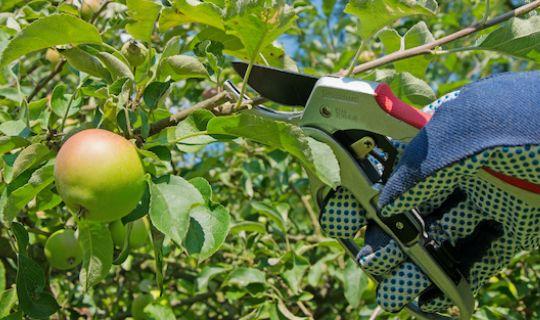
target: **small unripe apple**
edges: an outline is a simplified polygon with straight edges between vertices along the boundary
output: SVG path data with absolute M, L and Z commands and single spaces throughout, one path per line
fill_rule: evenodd
M 148 305 L 153 301 L 153 297 L 151 295 L 147 294 L 142 294 L 135 297 L 135 298 L 132 303 L 131 310 L 132 317 L 136 320 L 140 320 L 147 319 L 147 317 L 145 313 L 144 312 L 144 308 Z
M 83 19 L 87 20 L 91 19 L 94 14 L 100 9 L 101 5 L 101 0 L 82 0 L 81 3 L 80 12 Z
M 149 239 L 145 224 L 143 219 L 139 219 L 132 222 L 133 225 L 131 231 L 129 238 L 129 242 L 130 248 L 135 249 L 147 244 Z M 109 227 L 112 237 L 114 243 L 118 248 L 123 248 L 125 236 L 127 228 L 120 219 L 111 223 Z
M 54 173 L 58 192 L 66 204 L 71 210 L 82 214 L 85 219 L 101 222 L 109 222 L 120 219 L 131 212 L 137 205 L 145 190 L 145 179 L 143 167 L 135 146 L 131 142 L 120 136 L 109 131 L 98 129 L 88 129 L 77 133 L 69 138 L 62 146 L 57 155 Z
M 60 53 L 55 49 L 53 48 L 48 48 L 45 54 L 46 61 L 47 59 L 52 65 L 56 65 L 60 61 L 61 57 Z
M 135 40 L 130 40 L 123 44 L 121 49 L 121 53 L 125 56 L 131 66 L 132 67 L 136 67 L 142 64 L 145 60 L 148 53 L 148 49 L 141 43 Z
M 52 267 L 61 270 L 66 270 L 74 268 L 82 262 L 82 250 L 73 230 L 69 229 L 64 230 L 60 230 L 54 233 L 47 239 L 44 250 L 47 259 Z

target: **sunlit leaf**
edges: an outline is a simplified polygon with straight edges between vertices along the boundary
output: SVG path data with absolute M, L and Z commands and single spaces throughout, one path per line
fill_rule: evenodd
M 188 232 L 190 221 L 190 213 L 193 208 L 199 206 L 204 205 L 204 199 L 198 190 L 187 181 L 180 177 L 176 176 L 170 176 L 158 183 L 150 183 L 150 193 L 151 197 L 150 204 L 150 215 L 153 225 L 161 232 L 168 236 L 178 244 L 182 244 Z
M 424 21 L 420 21 L 408 30 L 402 38 L 395 29 L 385 29 L 378 33 L 378 36 L 384 44 L 387 53 L 391 53 L 396 51 L 409 49 L 418 46 L 431 42 L 435 40 Z M 431 55 L 422 55 L 394 62 L 395 69 L 400 72 L 408 72 L 417 77 L 423 77 L 428 66 L 433 56 Z
M 162 13 L 159 20 L 159 25 L 160 31 L 164 31 L 182 24 L 189 23 L 197 23 L 211 26 L 220 29 L 224 29 L 222 14 L 221 9 L 217 6 L 207 1 L 203 2 L 198 0 L 172 0 L 173 7 L 165 9 Z
M 478 46 L 477 48 L 498 51 L 504 53 L 534 60 L 540 63 L 540 16 L 536 15 L 527 19 L 515 18 L 505 23 L 500 27 L 489 34 Z
M 226 26 L 226 31 L 240 39 L 246 50 L 250 61 L 254 59 L 261 49 L 271 45 L 274 40 L 291 28 L 296 18 L 294 10 L 282 1 L 255 0 L 257 1 L 241 1 L 236 3 L 230 7 L 227 13 Z
M 102 224 L 85 221 L 79 222 L 79 240 L 83 253 L 83 258 L 82 267 L 80 273 L 80 280 L 81 284 L 86 290 L 98 283 L 107 276 L 112 265 L 113 261 L 113 253 L 114 247 L 109 229 L 106 225 Z
M 126 30 L 136 39 L 146 41 L 150 41 L 154 26 L 160 12 L 161 6 L 153 0 L 127 0 L 126 4 L 128 8 L 128 16 L 130 20 L 126 26 Z
M 358 307 L 362 301 L 361 297 L 363 293 L 368 287 L 368 277 L 365 273 L 352 259 L 348 259 L 346 265 L 343 282 L 344 284 L 344 291 L 345 297 L 350 305 L 353 307 Z
M 58 45 L 73 44 L 71 45 L 86 43 L 101 43 L 102 39 L 97 29 L 92 25 L 74 16 L 65 14 L 54 14 L 35 21 L 29 25 L 14 38 L 10 41 L 8 45 L 2 53 L 0 60 L 0 66 L 3 66 L 26 54 L 42 49 Z
M 390 25 L 395 21 L 406 16 L 417 15 L 432 15 L 436 9 L 436 5 L 435 1 L 419 1 L 413 0 L 409 1 L 397 0 L 350 0 L 345 9 L 345 12 L 357 16 L 359 20 L 358 31 L 362 38 L 367 39 L 384 27 Z
M 331 186 L 336 186 L 339 182 L 339 167 L 334 155 L 329 146 L 308 137 L 304 134 L 300 128 L 287 123 L 272 120 L 246 113 L 242 113 L 237 115 L 213 118 L 209 121 L 207 131 L 212 134 L 224 134 L 242 137 L 286 151 L 299 159 L 303 165 L 311 170 L 325 183 Z

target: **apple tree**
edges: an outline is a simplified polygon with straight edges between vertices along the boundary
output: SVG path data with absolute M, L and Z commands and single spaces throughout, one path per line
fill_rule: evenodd
M 540 17 L 536 14 L 540 1 L 465 0 L 461 1 L 411 0 L 202 0 L 3 0 L 0 5 L 0 319 L 46 318 L 63 319 L 369 319 L 410 318 L 405 311 L 396 316 L 383 312 L 375 303 L 374 283 L 345 254 L 336 240 L 326 237 L 320 229 L 305 170 L 312 172 L 331 188 L 339 184 L 339 172 L 331 148 L 306 136 L 295 126 L 258 117 L 248 111 L 262 102 L 276 109 L 291 110 L 266 101 L 249 90 L 245 82 L 254 63 L 316 75 L 333 74 L 385 82 L 407 103 L 420 107 L 469 82 L 498 72 L 536 69 L 540 60 Z M 476 319 L 540 318 L 540 254 L 516 256 L 513 267 L 492 280 L 480 295 Z M 238 100 L 223 88 L 226 80 L 234 81 L 249 98 Z M 235 59 L 250 63 L 245 79 L 237 76 L 230 66 Z

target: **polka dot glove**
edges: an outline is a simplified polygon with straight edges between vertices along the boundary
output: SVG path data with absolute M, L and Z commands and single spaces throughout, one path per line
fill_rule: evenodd
M 508 184 L 491 175 L 486 169 L 535 183 L 540 183 L 540 145 L 527 145 L 514 147 L 498 147 L 478 154 L 438 171 L 427 179 L 419 183 L 383 208 L 381 214 L 386 217 L 416 208 L 424 215 L 428 225 L 428 233 L 440 243 L 451 244 L 451 252 L 458 262 L 459 268 L 469 281 L 474 294 L 492 277 L 508 264 L 514 255 L 521 251 L 535 248 L 540 245 L 540 196 Z M 451 306 L 451 302 L 431 286 L 431 282 L 417 266 L 408 260 L 394 241 L 385 236 L 375 227 L 368 227 L 365 238 L 365 244 L 358 257 L 358 262 L 367 272 L 383 278 L 377 289 L 377 301 L 387 311 L 398 311 L 422 293 L 419 300 L 420 307 L 427 312 L 440 312 Z
M 540 139 L 532 138 L 538 143 L 492 145 L 479 151 L 463 157 L 433 172 L 396 196 L 381 209 L 381 215 L 387 217 L 415 208 L 423 215 L 430 235 L 440 243 L 444 243 L 456 259 L 458 267 L 468 280 L 475 295 L 487 280 L 507 266 L 514 255 L 521 251 L 537 248 L 540 244 L 540 162 Z M 417 266 L 404 255 L 397 244 L 375 226 L 369 224 L 365 234 L 365 244 L 358 256 L 358 263 L 368 272 L 382 279 L 377 289 L 377 301 L 386 310 L 392 312 L 400 310 L 408 303 L 417 299 L 421 309 L 427 312 L 441 312 L 451 306 L 451 301 L 438 290 Z M 321 210 L 320 223 L 329 236 L 340 238 L 351 238 L 366 224 L 365 213 L 348 190 L 338 188 L 335 193 L 329 196 L 326 206 Z M 437 121 L 438 106 L 441 110 L 452 107 L 450 101 L 458 102 L 460 93 L 456 92 L 442 98 L 423 110 L 437 113 L 431 122 Z M 430 152 L 395 142 L 401 158 L 415 153 Z M 537 99 L 514 101 L 530 107 L 537 107 Z M 489 85 L 489 81 L 483 80 L 475 89 L 480 94 L 488 92 L 481 85 Z M 498 117 L 495 109 L 492 121 L 505 122 L 503 111 Z M 469 88 L 463 91 L 470 102 L 475 92 Z M 490 101 L 502 101 L 507 97 L 501 96 Z M 498 94 L 496 89 L 489 94 Z M 524 93 L 531 89 L 523 88 Z

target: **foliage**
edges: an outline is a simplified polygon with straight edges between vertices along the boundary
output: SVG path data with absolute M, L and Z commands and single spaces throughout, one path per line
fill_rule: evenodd
M 520 1 L 423 1 L 323 0 L 310 2 L 299 0 L 199 0 L 35 1 L 9 0 L 0 2 L 0 165 L 2 180 L 0 191 L 0 319 L 45 318 L 102 318 L 123 319 L 130 316 L 133 297 L 153 295 L 153 300 L 144 310 L 148 318 L 159 319 L 367 319 L 376 310 L 375 285 L 344 253 L 337 242 L 321 234 L 304 167 L 331 187 L 339 184 L 339 169 L 329 147 L 308 137 L 296 126 L 266 120 L 242 111 L 252 106 L 223 93 L 223 82 L 228 79 L 242 83 L 229 64 L 234 58 L 317 75 L 335 73 L 348 67 L 356 54 L 359 62 L 426 43 L 468 25 L 506 12 Z M 55 157 L 62 143 L 78 131 L 97 127 L 116 132 L 136 144 L 147 175 L 147 190 L 136 209 L 122 219 L 128 240 L 132 221 L 143 218 L 151 243 L 140 248 L 114 248 L 108 225 L 86 221 L 67 209 L 57 192 L 53 175 Z M 366 72 L 362 78 L 387 82 L 402 99 L 419 107 L 473 80 L 498 72 L 534 69 L 540 60 L 539 17 L 532 15 L 514 19 L 426 54 Z M 510 268 L 497 277 L 480 293 L 476 319 L 540 318 L 540 254 L 530 253 L 515 258 Z M 76 229 L 84 256 L 80 269 L 60 271 L 51 268 L 42 252 L 47 236 L 63 228 Z M 129 40 L 141 50 L 135 60 L 122 46 Z M 410 316 L 403 311 L 395 317 L 407 320 Z M 383 312 L 381 319 L 394 317 Z

